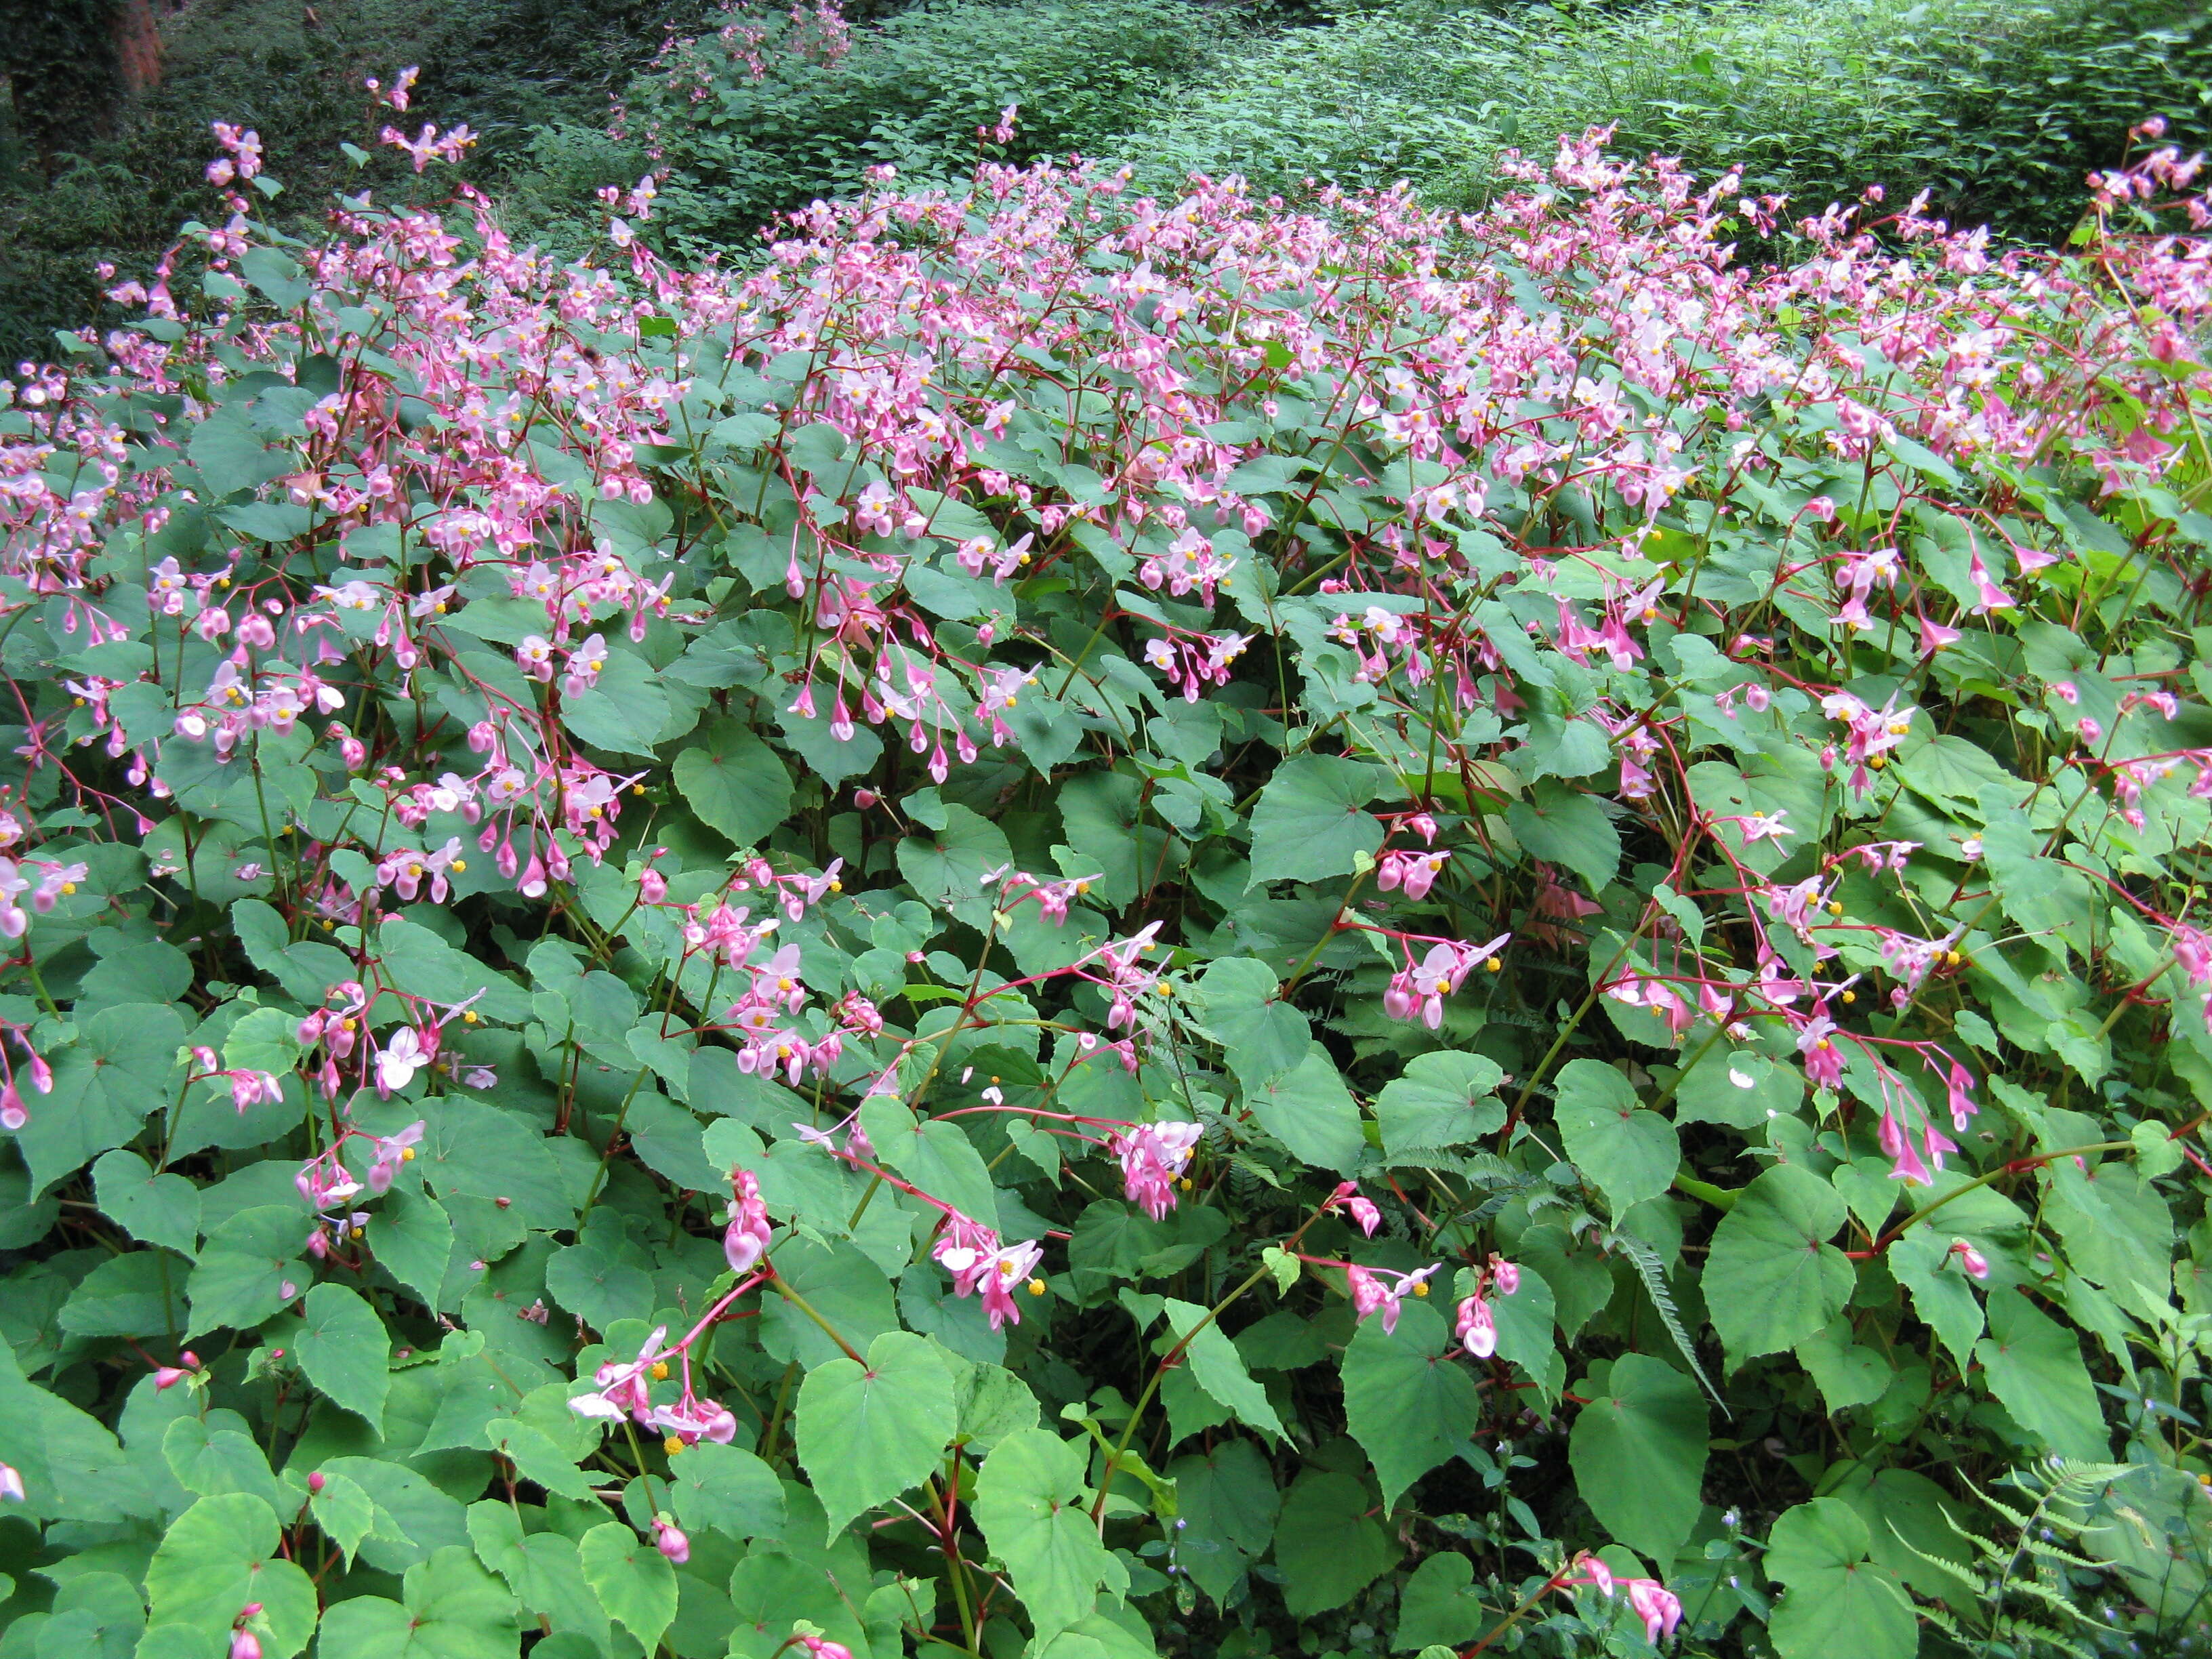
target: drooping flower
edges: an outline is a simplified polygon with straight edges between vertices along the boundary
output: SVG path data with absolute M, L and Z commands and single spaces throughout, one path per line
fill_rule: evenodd
M 1970 1277 L 1978 1281 L 1988 1279 L 1990 1271 L 1990 1265 L 1985 1256 L 1974 1246 L 1964 1239 L 1954 1239 L 1948 1253 L 1958 1257 L 1963 1268 Z
M 1497 1331 L 1494 1316 L 1486 1300 L 1478 1293 L 1462 1299 L 1456 1310 L 1454 1334 L 1471 1357 L 1480 1359 L 1489 1358 L 1496 1352 Z
M 420 1143 L 426 1128 L 426 1121 L 418 1120 L 392 1136 L 373 1138 L 375 1157 L 366 1176 L 367 1187 L 372 1193 L 381 1194 L 388 1190 L 401 1164 L 413 1160 L 416 1155 L 413 1149 Z
M 751 1172 L 740 1170 L 731 1176 L 735 1194 L 724 1237 L 725 1258 L 732 1270 L 741 1277 L 753 1270 L 771 1242 L 772 1231 L 765 1205 L 760 1195 L 757 1181 Z
M 1369 1268 L 1353 1263 L 1346 1269 L 1354 1309 L 1360 1321 L 1379 1313 L 1385 1334 L 1395 1332 L 1402 1299 L 1407 1296 L 1425 1294 L 1423 1285 L 1441 1267 L 1438 1263 L 1409 1273 L 1397 1273 L 1388 1269 Z
M 664 1352 L 661 1344 L 667 1333 L 666 1326 L 655 1327 L 632 1361 L 603 1363 L 593 1374 L 594 1390 L 570 1399 L 569 1408 L 579 1415 L 595 1419 L 619 1420 L 627 1414 L 641 1423 L 650 1422 L 653 1410 L 649 1397 L 650 1372 L 661 1362 Z
M 1163 1219 L 1176 1204 L 1176 1182 L 1188 1166 L 1204 1127 L 1197 1123 L 1174 1122 L 1133 1126 L 1109 1137 L 1109 1147 L 1121 1161 L 1127 1198 L 1141 1206 L 1154 1220 Z
M 380 1095 L 386 1096 L 403 1091 L 411 1083 L 417 1073 L 429 1064 L 432 1055 L 412 1025 L 402 1025 L 389 1037 L 376 1056 L 375 1068 L 376 1085 Z

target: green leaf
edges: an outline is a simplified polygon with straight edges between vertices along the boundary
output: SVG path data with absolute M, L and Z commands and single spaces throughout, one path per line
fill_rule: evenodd
M 1387 1512 L 1418 1477 L 1451 1457 L 1468 1440 L 1480 1419 L 1480 1402 L 1474 1382 L 1460 1359 L 1444 1317 L 1427 1304 L 1409 1301 L 1402 1305 L 1395 1333 L 1386 1333 L 1378 1316 L 1362 1321 L 1344 1354 L 1342 1370 L 1347 1426 L 1373 1461 Z
M 1503 1077 L 1503 1067 L 1486 1055 L 1449 1050 L 1415 1056 L 1407 1066 L 1403 1075 L 1384 1086 L 1374 1101 L 1386 1156 L 1466 1145 L 1497 1132 L 1505 1123 L 1505 1108 L 1492 1092 Z
M 987 924 L 988 906 L 982 898 L 984 875 L 1009 863 L 1012 851 L 1004 832 L 965 806 L 945 806 L 944 825 L 924 836 L 901 841 L 895 854 L 898 869 L 922 901 L 933 909 L 948 911 L 976 927 Z
M 1796 1164 L 1771 1167 L 1746 1188 L 1715 1231 L 1702 1283 L 1705 1298 L 1733 1369 L 1751 1357 L 1789 1348 L 1822 1330 L 1847 1304 L 1856 1282 L 1855 1270 L 1843 1253 L 1827 1242 L 1846 1220 L 1846 1206 L 1832 1187 Z
M 730 1581 L 731 1601 L 737 1624 L 727 1647 L 731 1659 L 769 1659 L 783 1649 L 797 1620 L 805 1620 L 861 1656 L 870 1652 L 866 1632 L 850 1601 L 858 1601 L 868 1589 L 864 1573 L 854 1582 L 842 1580 L 836 1570 L 816 1558 L 803 1559 L 780 1552 L 752 1552 L 738 1565 Z
M 1865 1521 L 1842 1498 L 1818 1498 L 1784 1513 L 1772 1528 L 1765 1564 L 1768 1574 L 1788 1589 L 1771 1617 L 1771 1633 L 1780 1659 L 1907 1659 L 1918 1650 L 1918 1630 L 1913 1607 L 1892 1572 L 1867 1559 L 1869 1537 Z
M 1082 1450 L 1042 1429 L 1028 1429 L 1006 1436 L 985 1460 L 977 1475 L 973 1510 L 993 1553 L 1006 1565 L 1015 1592 L 1031 1617 L 1039 1640 L 1071 1626 L 1091 1612 L 1096 1594 L 1103 1584 L 1118 1595 L 1127 1583 L 1127 1571 L 1105 1548 L 1082 1500 L 1085 1461 Z
M 1407 1651 L 1433 1646 L 1457 1649 L 1480 1635 L 1492 1621 L 1473 1589 L 1474 1565 L 1467 1555 L 1447 1550 L 1425 1559 L 1409 1577 L 1401 1594 L 1398 1626 L 1390 1644 L 1394 1650 Z
M 79 1025 L 77 1042 L 51 1054 L 52 1087 L 46 1095 L 27 1095 L 28 1120 L 14 1137 L 30 1173 L 33 1197 L 104 1152 L 134 1138 L 149 1113 L 174 1099 L 179 1048 L 185 1036 L 182 1021 L 173 1007 L 133 1004 L 103 1010 Z
M 1547 778 L 1533 786 L 1531 800 L 1510 802 L 1506 810 L 1506 823 L 1523 848 L 1537 858 L 1560 864 L 1581 876 L 1593 894 L 1601 891 L 1617 874 L 1621 852 L 1620 835 L 1596 798 Z
M 468 1541 L 464 1506 L 406 1465 L 374 1457 L 345 1456 L 325 1459 L 320 1467 L 326 1474 L 344 1474 L 367 1492 L 375 1510 L 371 1535 L 362 1542 L 362 1554 L 368 1565 L 386 1572 L 398 1573 L 428 1559 L 439 1549 Z
M 959 1124 L 944 1120 L 920 1120 L 895 1097 L 881 1096 L 865 1100 L 861 1110 L 861 1125 L 882 1160 L 919 1188 L 996 1231 L 998 1215 L 991 1174 Z
M 650 1309 L 654 1293 L 652 1275 L 642 1267 L 608 1253 L 595 1238 L 555 1251 L 546 1264 L 545 1290 L 564 1309 L 583 1319 L 591 1328 L 603 1332 L 618 1319 L 643 1316 Z
M 609 654 L 594 685 L 578 697 L 564 699 L 561 710 L 562 724 L 583 742 L 614 753 L 652 757 L 659 733 L 669 723 L 671 709 L 668 696 L 643 658 L 626 649 L 614 649 Z
M 609 1651 L 611 1629 L 608 1616 L 583 1574 L 577 1544 L 568 1536 L 551 1532 L 523 1533 L 520 1516 L 508 1505 L 493 1500 L 471 1504 L 468 1514 L 469 1534 L 478 1560 L 501 1578 L 523 1606 L 526 1618 L 534 1615 L 550 1625 L 554 1633 L 573 1632 L 586 1638 L 593 1656 Z M 532 1652 L 544 1653 L 551 1644 L 542 1644 Z
M 81 1280 L 59 1312 L 56 1322 L 61 1329 L 76 1336 L 133 1338 L 175 1334 L 183 1322 L 186 1261 L 161 1249 L 129 1252 L 102 1262 Z
M 1248 1090 L 1263 1087 L 1300 1064 L 1311 1047 L 1310 1022 L 1294 1007 L 1276 999 L 1280 982 L 1267 964 L 1249 957 L 1221 957 L 1212 963 L 1198 982 L 1197 992 L 1203 1003 L 1207 1026 L 1220 1041 L 1231 1070 Z
M 1569 1062 L 1559 1073 L 1554 1115 L 1566 1154 L 1603 1192 L 1615 1218 L 1622 1217 L 1633 1205 L 1660 1195 L 1669 1188 L 1681 1162 L 1680 1142 L 1674 1127 L 1657 1113 L 1642 1108 L 1632 1086 L 1619 1071 L 1595 1060 L 1578 1059 Z
M 312 1384 L 338 1405 L 362 1417 L 376 1434 L 382 1434 L 384 1406 L 389 1384 L 390 1343 L 381 1320 L 356 1292 L 339 1285 L 322 1284 L 311 1290 L 305 1299 L 304 1322 L 295 1336 L 295 1354 Z
M 1991 1391 L 2019 1425 L 2035 1438 L 2066 1457 L 2100 1462 L 2111 1455 L 2110 1436 L 2075 1334 L 2040 1310 L 2023 1290 L 2014 1287 L 1996 1292 L 1988 1298 L 1990 1334 L 1976 1346 Z
M 452 1210 L 455 1196 L 494 1200 L 511 1220 L 525 1227 L 551 1231 L 572 1227 L 576 1217 L 558 1165 L 542 1133 L 520 1119 L 492 1107 L 448 1094 L 429 1115 L 414 1168 L 419 1171 L 425 1189 Z
M 1183 1348 L 1182 1361 L 1200 1389 L 1246 1424 L 1280 1441 L 1285 1433 L 1262 1387 L 1250 1376 L 1241 1354 L 1217 1323 L 1209 1323 Z M 1170 1297 L 1163 1304 L 1174 1340 L 1180 1340 L 1206 1319 L 1209 1310 Z
M 298 1257 L 313 1223 L 296 1206 L 265 1206 L 246 1209 L 219 1225 L 209 1236 L 185 1288 L 191 1316 L 188 1338 L 222 1328 L 252 1328 L 274 1316 L 312 1283 L 312 1274 Z
M 13 1345 L 0 1340 L 0 1460 L 17 1471 L 25 1486 L 24 1510 L 28 1516 L 107 1522 L 139 1511 L 131 1475 L 114 1434 L 91 1415 L 25 1379 Z
M 779 1246 L 775 1256 L 779 1278 L 862 1352 L 880 1334 L 900 1328 L 891 1285 L 879 1268 L 855 1247 L 843 1243 L 823 1245 L 802 1238 Z M 763 1291 L 762 1346 L 781 1364 L 796 1358 L 809 1370 L 839 1358 L 843 1351 L 817 1323 L 781 1295 Z
M 407 1570 L 403 1583 L 404 1604 L 372 1595 L 337 1601 L 324 1616 L 317 1659 L 514 1659 L 520 1648 L 515 1599 L 465 1547 L 448 1545 Z
M 1278 880 L 1313 882 L 1354 873 L 1361 856 L 1370 856 L 1382 845 L 1382 824 L 1364 808 L 1389 783 L 1388 775 L 1376 767 L 1340 757 L 1310 755 L 1295 756 L 1280 764 L 1262 789 L 1252 815 L 1252 855 L 1248 887 Z
M 1796 1345 L 1796 1357 L 1820 1389 L 1827 1410 L 1832 1415 L 1875 1401 L 1887 1391 L 1895 1375 L 1895 1366 L 1878 1350 L 1856 1343 L 1849 1318 L 1839 1316 L 1823 1330 Z
M 1355 1477 L 1340 1473 L 1309 1470 L 1297 1479 L 1285 1498 L 1273 1534 L 1276 1564 L 1284 1575 L 1283 1591 L 1285 1606 L 1293 1616 L 1302 1618 L 1341 1607 L 1394 1565 L 1400 1553 L 1389 1535 L 1369 1511 L 1375 1506 L 1368 1488 Z
M 135 1238 L 191 1256 L 198 1237 L 201 1200 L 198 1189 L 187 1177 L 170 1173 L 155 1174 L 142 1157 L 125 1148 L 106 1152 L 92 1168 L 96 1197 L 100 1209 Z
M 1358 1108 L 1326 1048 L 1317 1043 L 1310 1046 L 1304 1060 L 1291 1071 L 1264 1087 L 1248 1092 L 1247 1103 L 1261 1127 L 1278 1139 L 1301 1162 L 1348 1174 L 1358 1166 L 1367 1152 Z
M 676 1616 L 678 1594 L 674 1569 L 657 1548 L 622 1522 L 609 1522 L 590 1529 L 579 1542 L 579 1559 L 584 1575 L 611 1617 L 634 1634 L 649 1654 Z
M 227 1640 L 240 1611 L 249 1602 L 261 1602 L 264 1623 L 257 1627 L 266 1659 L 287 1659 L 303 1650 L 317 1626 L 315 1589 L 304 1570 L 289 1560 L 276 1559 L 281 1534 L 277 1516 L 264 1499 L 241 1492 L 199 1498 L 169 1527 L 145 1571 L 150 1626 L 174 1624 Z
M 676 787 L 701 820 L 741 848 L 760 845 L 790 813 L 793 784 L 781 758 L 742 720 L 726 719 L 701 728 L 677 757 L 672 772 Z
M 671 1462 L 672 1498 L 678 1518 L 686 1528 L 715 1530 L 738 1540 L 781 1535 L 786 1521 L 783 1488 L 769 1466 L 750 1450 L 702 1440 Z
M 1925 1225 L 1909 1228 L 1893 1243 L 1885 1259 L 1893 1278 L 1911 1293 L 1915 1312 L 1933 1331 L 1965 1371 L 1985 1328 L 1984 1310 L 1972 1283 L 1952 1252 L 1949 1237 Z
M 324 1471 L 321 1491 L 312 1493 L 309 1504 L 315 1521 L 330 1540 L 337 1545 L 350 1565 L 363 1540 L 374 1527 L 375 1506 L 365 1491 L 346 1474 Z
M 240 411 L 226 408 L 201 422 L 191 434 L 185 453 L 216 501 L 295 471 L 296 460 L 288 450 L 271 451 Z
M 228 1412 L 216 1411 L 206 1421 L 197 1416 L 183 1416 L 171 1422 L 161 1438 L 162 1459 L 185 1491 L 204 1498 L 241 1492 L 261 1498 L 276 1513 L 285 1513 L 299 1501 L 272 1474 L 261 1448 L 246 1431 L 246 1420 Z M 221 1425 L 227 1420 L 237 1427 Z
M 57 1589 L 51 1615 L 36 1631 L 36 1659 L 132 1659 L 146 1621 L 139 1593 L 131 1580 L 113 1571 L 83 1570 L 63 1578 Z M 13 1654 L 28 1655 L 32 1620 L 15 1631 Z M 70 1569 L 86 1568 L 84 1559 L 67 1563 Z M 0 1577 L 0 1591 L 12 1588 Z
M 1174 1559 L 1199 1589 L 1219 1603 L 1225 1600 L 1246 1570 L 1267 1551 L 1280 1502 L 1266 1457 L 1250 1439 L 1222 1437 L 1206 1452 L 1179 1458 L 1165 1471 L 1176 1487 L 1179 1526 L 1174 1538 Z
M 957 1425 L 952 1378 L 927 1339 L 892 1330 L 877 1337 L 868 1348 L 866 1366 L 842 1357 L 811 1370 L 799 1388 L 796 1413 L 796 1443 L 799 1458 L 822 1502 L 832 1536 L 858 1515 L 918 1485 L 937 1470 Z
M 433 930 L 398 916 L 388 916 L 377 928 L 376 946 L 386 974 L 409 986 L 410 994 L 439 1002 L 457 1003 L 473 999 L 475 1010 L 486 1018 L 520 1022 L 533 1017 L 532 999 L 518 984 L 448 943 Z M 487 1133 L 483 1126 L 500 1115 L 473 1102 L 450 1097 L 429 1121 L 434 1133 L 446 1126 L 449 1114 L 460 1112 L 460 1122 L 474 1132 Z
M 393 1188 L 366 1224 L 368 1246 L 374 1257 L 403 1286 L 416 1292 L 426 1307 L 441 1310 L 441 1292 L 453 1254 L 453 1231 L 447 1210 L 434 1198 L 426 1194 Z
M 1707 1456 L 1707 1407 L 1695 1382 L 1662 1360 L 1631 1352 L 1614 1362 L 1603 1393 L 1580 1408 L 1570 1436 L 1569 1457 L 1578 1493 L 1613 1537 L 1665 1569 L 1687 1539 L 1699 1514 L 1701 1483 Z

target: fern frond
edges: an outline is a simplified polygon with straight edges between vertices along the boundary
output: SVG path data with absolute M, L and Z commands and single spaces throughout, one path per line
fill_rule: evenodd
M 1607 1242 L 1630 1261 L 1637 1271 L 1653 1304 L 1678 1348 L 1705 1389 L 1726 1417 L 1732 1416 L 1725 1401 L 1704 1370 L 1665 1282 L 1663 1265 L 1652 1248 L 1632 1235 L 1611 1230 Z

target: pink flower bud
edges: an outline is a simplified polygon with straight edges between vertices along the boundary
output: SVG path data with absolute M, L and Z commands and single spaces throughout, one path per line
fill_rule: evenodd
M 234 1632 L 229 1650 L 229 1659 L 262 1659 L 263 1650 L 257 1637 L 250 1630 L 240 1628 Z
M 167 1389 L 190 1375 L 188 1371 L 181 1368 L 173 1367 L 159 1367 L 155 1373 L 157 1391 Z
M 307 1477 L 307 1484 L 311 1495 L 319 1495 L 325 1490 L 326 1484 L 326 1477 L 322 1471 L 310 1472 Z
M 656 1548 L 673 1565 L 681 1565 L 688 1562 L 690 1549 L 687 1535 L 674 1525 L 655 1517 L 654 1522 Z

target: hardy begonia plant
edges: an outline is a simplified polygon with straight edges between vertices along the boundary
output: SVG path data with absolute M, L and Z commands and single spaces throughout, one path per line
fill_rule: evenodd
M 1405 193 L 1263 203 L 1226 179 L 1147 201 L 1097 170 L 981 167 L 969 191 L 823 204 L 780 227 L 757 268 L 673 268 L 642 245 L 650 185 L 618 201 L 605 258 L 562 266 L 514 245 L 465 187 L 442 215 L 344 200 L 319 245 L 289 245 L 255 218 L 253 136 L 227 129 L 200 291 L 146 290 L 144 320 L 18 372 L 0 411 L 1 650 L 19 769 L 0 812 L 1 1303 L 0 1651 L 368 1655 L 1249 1655 L 1282 1648 L 1899 1656 L 2168 1637 L 2205 1618 L 2207 942 L 2207 212 L 2190 161 L 2157 147 L 2099 181 L 2073 252 L 2015 253 L 1873 201 L 1815 215 L 1571 141 L 1480 216 L 1434 215 Z M 1731 258 L 1750 231 L 1796 251 L 1773 268 Z M 465 138 L 386 135 L 428 167 Z

